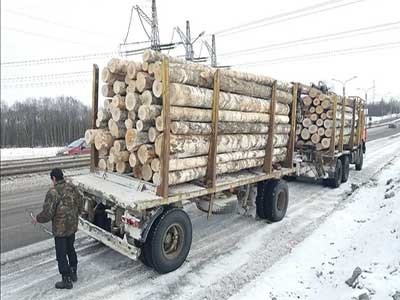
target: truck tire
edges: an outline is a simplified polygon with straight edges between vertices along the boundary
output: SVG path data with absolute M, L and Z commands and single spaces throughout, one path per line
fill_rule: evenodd
M 258 189 L 256 201 L 256 207 L 257 213 L 260 218 L 266 219 L 272 222 L 277 222 L 283 219 L 286 213 L 288 205 L 289 195 L 288 186 L 286 182 L 282 180 L 271 180 L 267 181 L 261 182 L 258 185 Z
M 341 158 L 342 164 L 342 170 L 343 168 L 342 177 L 342 183 L 344 183 L 348 181 L 349 175 L 349 167 L 350 163 L 349 158 L 347 155 L 345 155 Z
M 363 166 L 363 152 L 360 148 L 359 152 L 359 156 L 358 160 L 355 165 L 355 169 L 358 171 L 361 171 Z
M 143 255 L 147 262 L 159 273 L 167 273 L 175 270 L 181 266 L 185 260 L 189 252 L 192 241 L 192 225 L 189 217 L 182 209 L 174 208 L 163 212 L 153 224 L 144 246 L 144 251 Z
M 339 159 L 338 158 L 336 164 L 335 168 L 334 177 L 329 179 L 328 180 L 328 185 L 332 187 L 333 188 L 338 188 L 340 185 L 342 181 L 343 171 L 342 161 Z

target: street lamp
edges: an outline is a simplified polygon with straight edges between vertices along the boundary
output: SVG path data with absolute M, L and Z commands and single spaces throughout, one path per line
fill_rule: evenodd
M 346 80 L 344 80 L 344 81 L 332 78 L 332 80 L 338 82 L 342 84 L 343 90 L 343 97 L 345 97 L 345 85 L 350 81 L 357 78 L 357 76 L 354 76 L 350 78 Z
M 365 96 L 365 104 L 367 104 L 367 100 L 368 92 L 376 87 L 375 86 L 375 85 L 372 86 L 366 89 L 362 88 L 357 88 L 357 90 L 363 91 Z

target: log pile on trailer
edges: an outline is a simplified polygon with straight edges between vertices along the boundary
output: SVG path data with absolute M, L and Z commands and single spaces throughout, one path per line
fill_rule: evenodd
M 217 70 L 204 65 L 190 63 L 149 50 L 144 53 L 142 63 L 113 58 L 101 72 L 101 78 L 104 83 L 100 91 L 105 98 L 103 108 L 98 111 L 96 124 L 98 129 L 87 129 L 85 136 L 87 143 L 94 143 L 100 157 L 98 168 L 104 171 L 123 173 L 145 181 L 152 182 L 157 186 L 162 183 L 163 146 L 165 133 L 163 103 L 163 96 L 168 88 L 169 148 L 168 184 L 173 185 L 204 178 L 206 175 L 215 124 L 216 138 L 216 174 L 224 174 L 264 166 L 268 139 L 273 144 L 272 163 L 276 168 L 287 159 L 288 153 L 289 136 L 292 127 L 290 115 L 294 92 L 292 85 L 263 76 L 229 70 L 220 70 L 218 91 L 219 97 L 218 120 L 213 120 L 213 104 L 215 93 L 215 75 Z M 163 58 L 168 58 L 168 74 L 166 79 L 162 62 Z M 271 114 L 271 107 L 275 107 L 275 114 Z
M 332 141 L 335 146 L 338 146 L 342 134 L 342 144 L 349 145 L 352 139 L 355 140 L 356 136 L 355 126 L 357 126 L 358 117 L 356 104 L 354 100 L 348 98 L 344 98 L 332 93 L 326 94 L 316 88 L 301 85 L 299 105 L 301 108 L 298 112 L 298 121 L 296 130 L 297 136 L 297 147 L 312 146 L 317 150 L 325 150 L 330 148 Z

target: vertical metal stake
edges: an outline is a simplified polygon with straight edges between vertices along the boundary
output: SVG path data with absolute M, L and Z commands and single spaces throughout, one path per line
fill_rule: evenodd
M 93 71 L 92 92 L 92 120 L 91 125 L 92 129 L 96 129 L 96 122 L 98 110 L 98 99 L 99 77 L 99 69 L 97 65 L 98 64 L 93 64 Z M 90 172 L 94 172 L 98 165 L 99 157 L 99 155 L 98 151 L 95 147 L 94 142 L 91 146 L 91 149 Z

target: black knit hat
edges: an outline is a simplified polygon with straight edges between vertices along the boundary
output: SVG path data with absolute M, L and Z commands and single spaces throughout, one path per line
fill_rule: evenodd
M 62 170 L 59 168 L 54 168 L 50 173 L 50 178 L 51 178 L 55 177 L 57 181 L 63 180 L 64 178 L 64 176 Z

